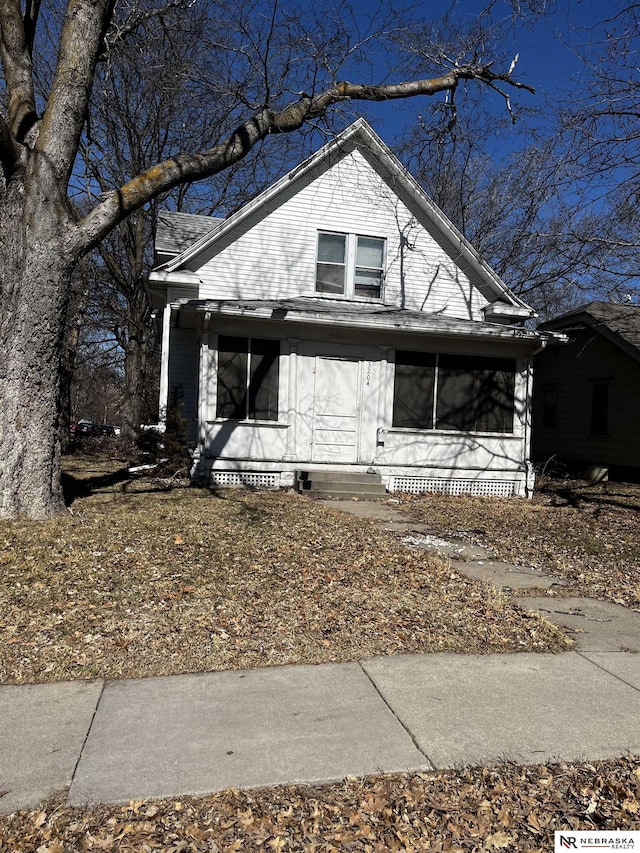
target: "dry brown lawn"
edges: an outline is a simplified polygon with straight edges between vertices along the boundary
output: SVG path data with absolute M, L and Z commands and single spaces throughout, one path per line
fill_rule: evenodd
M 101 675 L 113 677 L 299 662 L 335 661 L 412 651 L 498 651 L 562 649 L 566 642 L 555 628 L 514 608 L 503 594 L 457 575 L 443 562 L 400 544 L 399 536 L 292 494 L 220 493 L 167 488 L 157 480 L 128 481 L 112 464 L 74 460 L 75 488 L 81 493 L 68 514 L 46 524 L 0 522 L 0 681 L 15 683 Z M 228 790 L 205 798 L 138 802 L 124 806 L 66 807 L 62 795 L 35 809 L 0 818 L 0 850 L 40 853 L 105 850 L 228 853 L 232 851 L 417 851 L 550 851 L 555 829 L 640 829 L 640 761 L 631 758 L 608 762 L 460 769 L 455 771 L 371 777 L 323 786 L 290 786 L 243 792 Z M 432 497 L 406 501 L 402 507 L 443 535 L 458 535 L 493 547 L 501 557 L 563 570 L 581 592 L 591 588 L 621 599 L 633 586 L 636 497 L 608 493 L 609 502 L 584 503 L 562 493 L 543 495 L 534 502 Z
M 520 767 L 516 765 L 377 777 L 321 786 L 291 786 L 255 791 L 228 790 L 202 799 L 133 802 L 126 806 L 67 807 L 54 799 L 39 809 L 0 818 L 0 850 L 8 852 L 67 853 L 78 851 L 163 851 L 167 853 L 210 853 L 300 851 L 383 853 L 462 853 L 508 851 L 547 853 L 554 849 L 554 830 L 640 829 L 640 764 L 637 760 L 625 759 L 607 762 Z
M 400 507 L 441 536 L 454 536 L 487 547 L 497 558 L 520 565 L 546 569 L 565 580 L 565 586 L 555 588 L 548 594 L 566 596 L 578 595 L 614 601 L 640 610 L 640 486 L 629 484 L 591 484 L 581 481 L 564 481 L 542 480 L 533 500 L 465 497 L 435 495 L 405 500 Z
M 217 494 L 193 488 L 166 488 L 156 480 L 119 481 L 105 465 L 76 463 L 76 474 L 93 487 L 93 493 L 75 500 L 67 513 L 47 523 L 0 522 L 0 683 L 40 682 L 93 677 L 139 677 L 188 672 L 360 659 L 378 655 L 439 651 L 472 652 L 559 651 L 569 643 L 556 627 L 515 607 L 504 594 L 490 586 L 459 576 L 443 561 L 400 544 L 398 538 L 364 522 L 291 493 L 254 493 L 228 490 Z

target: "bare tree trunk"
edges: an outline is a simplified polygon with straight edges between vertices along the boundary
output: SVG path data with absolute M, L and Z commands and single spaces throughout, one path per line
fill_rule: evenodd
M 60 393 L 61 407 L 60 427 L 61 449 L 63 454 L 68 451 L 70 444 L 70 427 L 72 419 L 71 402 L 73 380 L 80 341 L 80 333 L 85 317 L 88 302 L 89 290 L 83 277 L 79 275 L 71 284 L 71 295 L 68 312 L 68 321 L 65 334 L 65 342 L 61 362 L 61 389 Z
M 125 350 L 125 378 L 124 397 L 122 411 L 122 434 L 126 437 L 134 437 L 139 429 L 141 420 L 147 369 L 147 359 L 149 346 L 148 307 L 143 287 L 134 290 L 135 298 L 134 303 L 129 305 L 129 335 Z
M 55 194 L 44 180 L 35 190 L 26 188 L 23 173 L 18 171 L 0 196 L 0 295 L 3 305 L 0 323 L 0 351 L 5 355 L 0 370 L 1 397 L 0 418 L 0 515 L 12 517 L 21 514 L 40 519 L 50 517 L 63 507 L 60 468 L 60 364 L 67 306 L 68 281 L 72 273 L 73 262 L 62 250 L 62 223 Z

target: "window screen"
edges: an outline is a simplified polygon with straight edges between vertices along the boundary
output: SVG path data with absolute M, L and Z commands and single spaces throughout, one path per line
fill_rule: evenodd
M 247 367 L 248 363 L 248 339 L 239 337 L 219 336 L 218 359 L 217 398 L 216 416 L 219 418 L 232 419 L 244 419 L 246 414 Z
M 514 360 L 464 356 L 443 355 L 439 357 L 437 415 L 437 429 L 508 433 L 513 431 L 515 375 L 515 364 Z
M 279 355 L 279 341 L 251 339 L 249 398 L 248 418 L 258 420 L 278 420 Z
M 393 426 L 418 429 L 429 429 L 433 427 L 433 410 L 436 358 L 435 354 L 404 351 L 396 351 L 393 414 Z
M 218 365 L 216 417 L 226 419 L 278 420 L 279 361 L 280 341 L 227 336 L 220 336 L 218 348 Z
M 475 422 L 474 403 L 476 388 L 474 360 L 464 356 L 440 356 L 438 378 L 437 421 L 437 429 L 462 430 L 468 431 L 474 429 Z
M 515 360 L 507 359 L 396 351 L 394 391 L 393 426 L 420 429 L 434 429 L 434 393 L 436 414 L 435 428 L 445 430 L 513 433 L 514 416 Z

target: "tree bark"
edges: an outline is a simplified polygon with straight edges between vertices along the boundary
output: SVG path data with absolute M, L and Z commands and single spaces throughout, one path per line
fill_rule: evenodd
M 0 471 L 0 515 L 7 517 L 23 515 L 38 519 L 51 517 L 63 507 L 60 468 L 60 365 L 68 297 L 68 283 L 73 272 L 73 260 L 65 255 L 63 247 L 63 223 L 57 211 L 55 193 L 46 192 L 47 181 L 28 183 L 22 173 L 15 173 L 0 197 L 0 294 L 3 304 L 0 322 L 0 351 L 5 355 L 0 372 L 2 405 L 0 409 L 0 445 L 2 456 Z
M 142 283 L 131 291 L 133 298 L 128 305 L 128 338 L 124 348 L 125 354 L 124 396 L 122 410 L 122 434 L 129 438 L 135 437 L 140 427 L 144 392 L 144 385 L 147 375 L 147 360 L 149 340 L 148 304 Z

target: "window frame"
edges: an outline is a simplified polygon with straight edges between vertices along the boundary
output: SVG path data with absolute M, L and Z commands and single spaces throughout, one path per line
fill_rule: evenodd
M 255 337 L 243 335 L 218 335 L 216 347 L 216 386 L 215 419 L 219 421 L 228 421 L 277 424 L 280 418 L 280 389 L 281 343 L 280 339 Z M 269 377 L 275 392 L 275 405 L 267 405 L 267 415 L 256 416 L 259 394 L 266 389 L 261 383 L 257 387 L 254 383 L 255 374 L 259 369 L 260 361 L 256 360 L 269 354 L 269 348 L 273 357 L 271 364 L 267 366 L 267 372 L 263 378 Z M 227 390 L 227 399 L 223 399 L 221 388 L 223 381 L 223 371 L 228 370 L 233 361 L 239 357 L 241 371 L 236 367 L 231 367 L 231 377 L 234 370 L 244 373 L 244 385 L 241 389 L 239 382 Z M 223 367 L 221 363 L 221 353 L 230 353 L 232 356 Z M 232 348 L 221 348 L 228 341 L 237 341 L 239 346 Z M 233 413 L 225 413 L 224 407 L 233 406 Z M 239 413 L 238 408 L 242 405 L 244 414 Z M 246 357 L 243 364 L 242 356 Z M 234 402 L 234 394 L 237 398 Z
M 542 427 L 550 429 L 558 428 L 559 423 L 559 409 L 560 391 L 561 387 L 560 383 L 553 383 L 551 384 L 546 384 L 542 386 Z
M 386 238 L 376 235 L 357 232 L 343 232 L 326 229 L 317 230 L 316 245 L 314 292 L 319 295 L 331 298 L 346 299 L 359 299 L 369 301 L 379 302 L 383 300 L 386 275 L 387 245 Z M 344 271 L 342 292 L 318 289 L 320 265 L 337 267 L 343 265 L 338 262 L 320 260 L 321 237 L 325 235 L 344 238 Z M 381 263 L 379 267 L 362 264 L 358 265 L 358 253 L 360 239 L 365 240 L 379 241 L 381 245 Z M 379 295 L 369 295 L 357 289 L 360 285 L 356 284 L 358 270 L 379 272 Z

